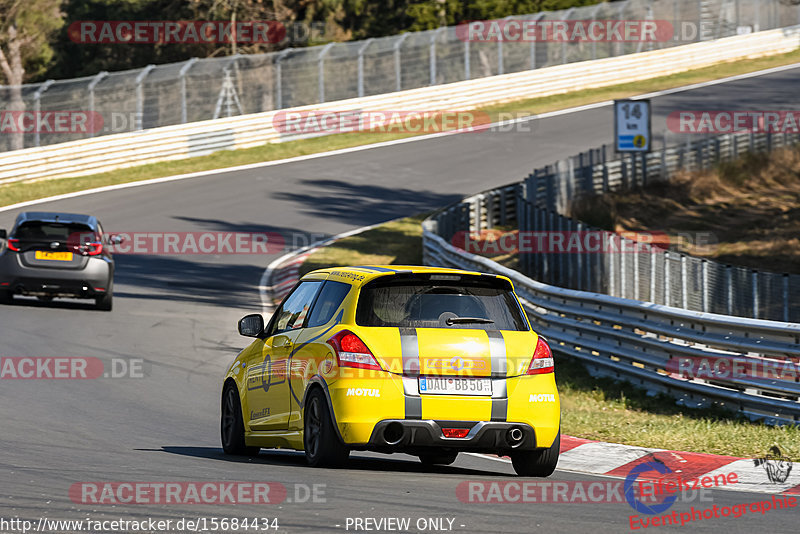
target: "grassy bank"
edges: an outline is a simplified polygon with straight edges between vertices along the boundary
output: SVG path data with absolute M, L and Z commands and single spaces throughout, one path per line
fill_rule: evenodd
M 722 410 L 685 408 L 676 405 L 674 400 L 665 396 L 648 396 L 644 390 L 608 379 L 597 379 L 590 376 L 580 363 L 562 357 L 557 359 L 556 375 L 562 406 L 562 430 L 567 435 L 638 446 L 748 457 L 762 457 L 773 444 L 794 460 L 800 460 L 800 427 L 773 427 L 752 423 Z M 425 216 L 416 216 L 390 222 L 360 234 L 343 239 L 312 254 L 301 268 L 301 274 L 314 269 L 341 265 L 378 264 L 422 264 L 422 255 L 420 222 Z M 375 243 L 381 243 L 381 253 L 375 253 Z
M 0 206 L 61 194 L 109 185 L 139 181 L 154 178 L 230 167 L 275 160 L 352 147 L 408 137 L 413 134 L 383 133 L 346 133 L 298 141 L 274 144 L 267 144 L 249 149 L 218 152 L 207 156 L 140 166 L 76 178 L 22 182 L 0 186 Z M 800 62 L 800 49 L 791 53 L 750 60 L 725 63 L 649 80 L 508 103 L 482 109 L 495 119 L 501 113 L 512 113 L 516 116 L 531 115 L 618 98 L 622 98 L 659 90 L 712 80 L 734 75 Z
M 714 168 L 702 172 L 681 173 L 668 183 L 659 183 L 638 189 L 611 193 L 582 199 L 572 209 L 576 218 L 607 230 L 665 232 L 681 252 L 745 267 L 800 274 L 800 165 L 800 146 L 763 153 L 748 153 L 736 161 L 719 164 Z

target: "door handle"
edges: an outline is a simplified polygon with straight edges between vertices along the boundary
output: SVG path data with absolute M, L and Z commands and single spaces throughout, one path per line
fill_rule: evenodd
M 285 348 L 287 348 L 292 346 L 292 341 L 289 339 L 288 339 L 283 343 L 282 347 Z

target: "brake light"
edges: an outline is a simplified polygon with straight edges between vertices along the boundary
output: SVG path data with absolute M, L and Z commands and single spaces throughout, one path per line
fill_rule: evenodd
M 342 330 L 332 337 L 327 341 L 334 349 L 336 353 L 338 365 L 341 367 L 349 367 L 367 369 L 382 370 L 371 352 L 362 340 L 355 334 L 347 330 Z
M 9 249 L 9 250 L 18 252 L 20 251 L 19 244 L 19 239 L 13 238 L 9 238 L 7 241 L 7 245 Z
M 550 348 L 543 338 L 539 336 L 533 357 L 526 374 L 530 375 L 551 373 L 554 372 L 554 359 Z
M 449 438 L 464 438 L 469 434 L 469 429 L 457 428 L 442 428 L 442 433 L 444 437 Z
M 83 245 L 85 251 L 91 256 L 95 256 L 101 254 L 103 249 L 103 244 L 99 241 L 97 242 L 90 242 Z

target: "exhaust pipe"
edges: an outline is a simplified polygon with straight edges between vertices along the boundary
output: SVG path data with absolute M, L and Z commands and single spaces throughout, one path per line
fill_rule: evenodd
M 404 437 L 405 431 L 401 423 L 396 422 L 392 422 L 385 427 L 383 431 L 383 438 L 384 442 L 388 445 L 396 445 L 400 443 Z
M 522 430 L 518 427 L 513 427 L 508 430 L 506 438 L 508 442 L 511 446 L 518 446 L 522 441 L 524 437 Z

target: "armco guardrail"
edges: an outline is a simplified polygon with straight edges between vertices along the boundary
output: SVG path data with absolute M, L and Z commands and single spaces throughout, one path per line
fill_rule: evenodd
M 789 27 L 670 48 L 441 85 L 297 108 L 281 112 L 314 110 L 361 111 L 401 110 L 408 111 L 466 110 L 495 103 L 543 96 L 657 77 L 725 61 L 789 52 L 800 47 L 800 26 Z M 282 135 L 273 123 L 277 111 L 267 112 L 107 136 L 9 152 L 0 154 L 0 183 L 33 179 L 67 177 L 103 172 L 138 165 L 205 155 L 218 150 L 245 148 L 268 143 L 298 139 L 296 135 Z
M 677 398 L 679 403 L 693 407 L 703 407 L 714 403 L 740 412 L 752 419 L 773 423 L 797 424 L 800 420 L 800 383 L 795 380 L 730 377 L 707 379 L 683 379 L 675 373 L 680 358 L 707 359 L 712 363 L 720 358 L 736 358 L 745 366 L 754 364 L 779 369 L 787 365 L 796 367 L 800 359 L 800 325 L 703 313 L 604 295 L 549 286 L 526 277 L 487 258 L 470 254 L 450 244 L 437 234 L 436 215 L 423 222 L 423 255 L 426 264 L 502 274 L 511 278 L 537 331 L 547 338 L 556 354 L 579 359 L 596 375 L 626 380 L 654 392 L 662 392 Z

